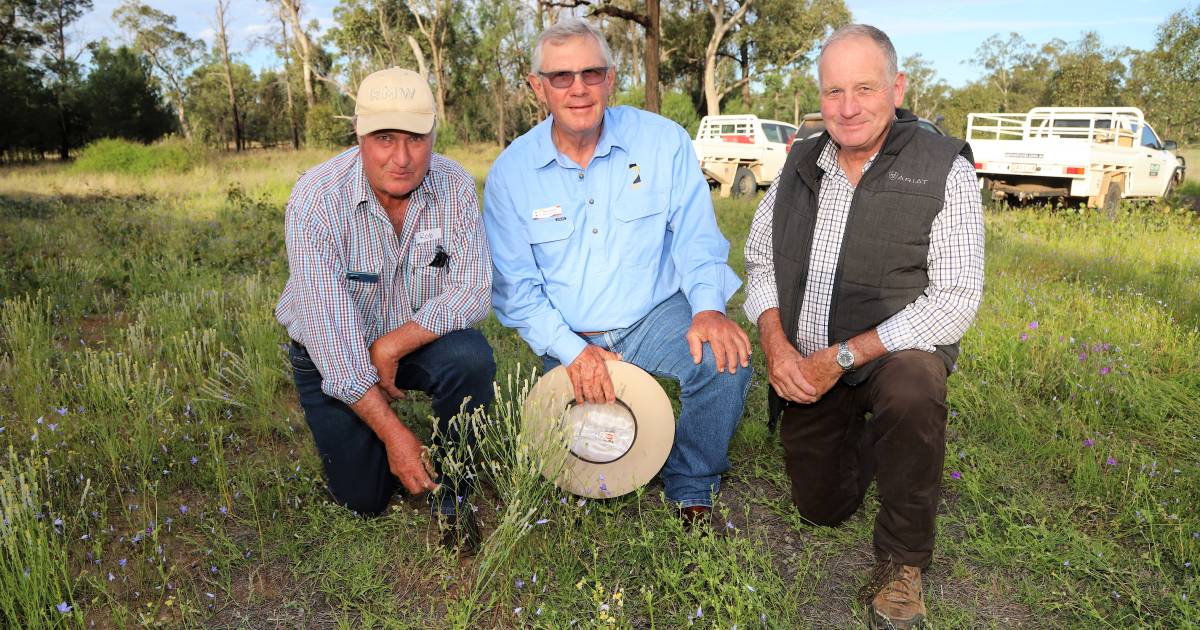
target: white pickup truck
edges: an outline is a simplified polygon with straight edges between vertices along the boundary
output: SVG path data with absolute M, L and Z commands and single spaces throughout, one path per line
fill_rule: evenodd
M 996 196 L 1014 195 L 1019 198 L 1046 197 L 1066 197 L 1084 199 L 1088 206 L 1101 208 L 1110 215 L 1116 212 L 1122 197 L 1166 197 L 1182 178 L 1174 141 L 1162 142 L 1145 119 L 1141 109 L 1130 107 L 1039 107 L 1024 113 L 969 113 L 966 138 L 972 149 L 982 186 Z
M 703 117 L 693 144 L 706 178 L 720 187 L 720 197 L 737 197 L 754 195 L 759 186 L 768 186 L 775 179 L 783 165 L 796 134 L 796 126 L 778 121 L 761 119 L 754 115 L 722 115 Z

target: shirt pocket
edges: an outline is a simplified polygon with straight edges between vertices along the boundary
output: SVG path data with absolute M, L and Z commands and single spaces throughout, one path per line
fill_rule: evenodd
M 567 216 L 558 216 L 548 218 L 531 220 L 525 223 L 527 237 L 535 258 L 539 266 L 554 267 L 560 260 L 566 249 L 568 241 L 575 230 L 574 222 Z
M 346 285 L 348 294 L 362 325 L 364 340 L 368 345 L 376 338 L 381 315 L 380 274 L 376 271 L 365 271 L 349 270 L 346 275 Z
M 447 256 L 446 263 L 440 266 L 430 266 L 438 254 L 439 247 L 443 247 L 440 242 L 429 242 L 414 246 L 409 256 L 408 294 L 411 311 L 415 313 L 431 300 L 437 297 L 443 290 L 448 277 L 448 271 L 451 260 Z
M 622 250 L 620 260 L 623 266 L 643 267 L 658 263 L 663 253 L 662 249 L 666 240 L 665 234 L 668 228 L 666 218 L 669 197 L 666 191 L 641 190 L 629 192 L 622 196 L 613 210 L 613 214 L 618 221 L 613 227 L 618 231 L 616 236 Z

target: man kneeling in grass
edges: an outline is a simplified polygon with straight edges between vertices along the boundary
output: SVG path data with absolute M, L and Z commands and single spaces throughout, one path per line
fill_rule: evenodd
M 467 479 L 441 477 L 442 457 L 431 463 L 420 441 L 388 405 L 410 388 L 430 393 L 439 428 L 434 437 L 436 453 L 452 452 L 472 436 L 467 423 L 471 413 L 492 402 L 495 366 L 490 345 L 473 326 L 490 311 L 491 263 L 473 180 L 458 164 L 432 152 L 436 122 L 433 96 L 425 79 L 411 71 L 392 67 L 367 76 L 359 87 L 354 123 L 359 144 L 306 172 L 294 187 L 284 219 L 290 274 L 275 314 L 292 339 L 289 353 L 301 405 L 323 463 L 330 492 L 338 502 L 363 515 L 383 513 L 399 483 L 412 495 L 432 491 L 431 507 L 446 526 L 442 544 L 474 550 L 479 534 L 465 500 Z
M 756 212 L 746 244 L 747 316 L 757 322 L 769 373 L 772 418 L 779 418 L 793 501 L 802 517 L 819 525 L 837 525 L 857 511 L 872 480 L 877 479 L 880 508 L 873 527 L 876 568 L 866 592 L 870 628 L 923 628 L 926 613 L 920 576 L 932 557 L 945 446 L 947 378 L 958 354 L 958 342 L 974 318 L 982 294 L 984 236 L 981 200 L 968 146 L 962 141 L 921 130 L 913 113 L 901 109 L 907 79 L 897 69 L 895 48 L 885 33 L 866 24 L 839 28 L 825 44 L 818 60 L 821 112 L 828 132 L 794 145 L 783 169 Z

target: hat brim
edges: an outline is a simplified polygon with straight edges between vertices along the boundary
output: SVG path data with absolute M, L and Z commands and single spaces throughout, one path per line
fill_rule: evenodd
M 382 130 L 396 130 L 419 134 L 429 134 L 434 127 L 435 117 L 434 113 L 402 112 L 379 112 L 381 113 L 363 114 L 357 115 L 355 121 L 357 135 L 362 136 Z
M 539 452 L 542 458 L 542 475 L 562 489 L 576 495 L 592 498 L 612 498 L 626 494 L 644 485 L 659 472 L 671 452 L 675 431 L 675 419 L 669 398 L 652 376 L 633 364 L 617 361 L 605 361 L 617 399 L 627 407 L 636 421 L 636 433 L 633 444 L 625 454 L 613 461 L 605 463 L 590 462 L 580 458 L 569 449 L 564 427 L 565 412 L 574 401 L 574 391 L 565 367 L 560 366 L 541 377 L 529 393 L 523 406 L 523 440 Z

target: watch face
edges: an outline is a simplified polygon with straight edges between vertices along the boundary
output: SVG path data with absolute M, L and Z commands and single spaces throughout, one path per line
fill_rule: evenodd
M 844 369 L 848 369 L 853 366 L 854 356 L 848 349 L 843 348 L 836 354 L 836 360 L 840 367 Z

